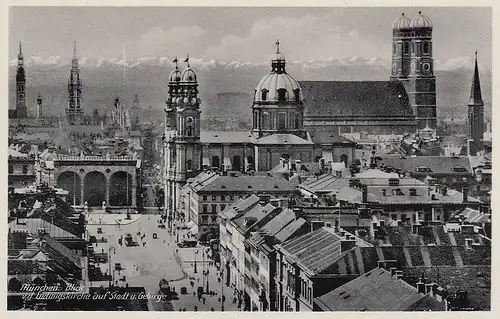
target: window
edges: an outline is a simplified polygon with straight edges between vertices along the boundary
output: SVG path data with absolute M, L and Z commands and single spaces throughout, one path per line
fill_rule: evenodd
M 397 220 L 397 214 L 391 214 L 391 219 L 395 221 Z
M 22 170 L 23 174 L 28 174 L 28 166 L 27 165 L 23 165 Z
M 294 128 L 298 129 L 299 127 L 300 129 L 300 115 L 298 114 L 296 114 L 294 118 L 295 123 Z
M 225 203 L 224 205 L 223 203 L 221 206 L 221 211 L 225 209 L 226 207 Z
M 208 213 L 208 206 L 207 205 L 203 205 L 202 208 L 202 212 L 204 213 Z
M 424 54 L 429 54 L 429 44 L 428 42 L 424 42 L 423 45 L 423 50 Z
M 408 42 L 405 42 L 404 45 L 404 54 L 408 54 L 409 50 L 409 46 Z
M 202 216 L 202 223 L 206 224 L 207 222 L 208 224 L 208 216 Z
M 212 201 L 216 201 L 217 200 L 217 196 L 216 195 L 212 195 Z
M 395 56 L 396 52 L 396 43 L 393 43 L 393 53 Z
M 415 50 L 415 44 L 413 41 L 411 44 L 411 53 L 414 54 Z
M 279 113 L 278 116 L 278 128 L 279 130 L 283 130 L 286 129 L 286 114 L 282 113 Z
M 207 195 L 203 195 L 202 197 L 203 201 L 207 201 Z
M 13 165 L 9 165 L 8 169 L 8 173 L 11 174 L 13 174 L 14 170 Z
M 414 188 L 410 188 L 409 190 L 410 196 L 416 196 L 417 194 L 417 190 Z
M 187 171 L 191 171 L 192 169 L 192 160 L 187 160 L 186 165 L 186 167 Z
M 211 206 L 212 210 L 212 213 L 217 213 L 217 205 L 216 204 L 212 204 Z
M 212 219 L 212 223 L 216 223 L 217 221 L 217 216 L 212 216 L 211 221 Z
M 221 195 L 221 201 L 225 201 L 225 195 Z
M 453 166 L 452 170 L 455 172 L 467 172 L 467 169 L 465 167 L 457 165 Z
M 193 135 L 193 128 L 190 126 L 188 126 L 186 130 L 186 134 L 189 138 L 190 137 Z
M 416 166 L 416 171 L 419 172 L 432 172 L 432 171 L 429 167 L 423 166 L 418 166 L 417 168 Z
M 287 97 L 287 93 L 288 93 L 286 89 L 282 88 L 277 90 L 278 92 L 278 101 L 286 101 Z
M 230 201 L 234 201 L 234 195 L 230 195 Z

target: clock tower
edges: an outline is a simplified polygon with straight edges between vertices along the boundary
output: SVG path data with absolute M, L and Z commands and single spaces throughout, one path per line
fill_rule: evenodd
M 21 43 L 19 43 L 18 66 L 16 76 L 16 118 L 27 118 L 26 95 L 26 79 L 24 65 L 24 59 L 23 57 Z

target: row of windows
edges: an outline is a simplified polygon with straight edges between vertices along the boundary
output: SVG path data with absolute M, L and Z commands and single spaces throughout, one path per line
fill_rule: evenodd
M 212 214 L 216 214 L 217 212 L 217 206 L 216 204 L 212 204 L 211 207 L 211 212 Z M 204 213 L 208 213 L 208 205 L 203 205 L 202 208 L 202 212 Z M 226 207 L 226 205 L 225 204 L 221 204 L 220 207 L 220 211 L 223 211 Z
M 287 90 L 284 88 L 282 88 L 277 90 L 278 94 L 278 101 L 286 101 L 289 99 L 289 95 Z M 268 97 L 268 92 L 270 92 L 266 89 L 262 89 L 261 92 L 261 99 L 262 101 L 266 101 Z M 293 92 L 295 101 L 300 101 L 300 91 L 299 89 L 295 89 Z
M 308 287 L 308 283 L 305 280 L 301 279 L 301 288 L 300 295 L 310 303 L 312 302 L 312 291 L 311 287 Z
M 266 112 L 264 112 L 262 116 L 262 121 L 260 127 L 260 128 L 265 129 L 274 129 L 274 123 L 272 123 L 270 114 Z M 287 129 L 287 117 L 285 113 L 278 113 L 277 119 L 278 118 L 277 128 L 278 130 L 282 130 Z M 295 128 L 296 129 L 300 128 L 300 115 L 298 114 L 292 114 L 292 119 L 290 124 L 291 128 Z M 257 118 L 257 114 L 254 114 L 255 118 Z M 255 121 L 254 120 L 255 125 L 257 125 Z
M 28 165 L 23 165 L 22 168 L 22 174 L 28 174 Z M 8 173 L 10 174 L 14 174 L 14 167 L 13 165 L 9 165 L 8 169 Z
M 430 54 L 430 43 L 428 42 L 423 42 L 423 54 Z M 403 49 L 403 53 L 405 54 L 409 54 L 410 47 L 410 43 L 408 42 L 404 42 Z M 417 45 L 415 42 L 411 42 L 411 53 L 414 54 L 417 50 Z M 397 52 L 397 44 L 395 43 L 393 43 L 393 54 L 396 54 Z
M 202 223 L 204 224 L 208 224 L 209 220 L 209 216 L 208 216 L 204 215 L 202 215 L 201 218 Z M 210 221 L 211 219 L 212 224 L 218 223 L 217 222 L 217 216 L 210 216 L 211 218 Z
M 219 198 L 221 202 L 222 201 L 226 201 L 226 199 L 229 199 L 229 201 L 233 201 L 239 197 L 232 194 L 231 194 L 227 196 L 225 195 L 219 195 L 221 196 L 215 195 L 211 195 L 210 198 L 208 195 L 203 195 L 202 198 L 203 201 L 208 201 L 209 197 L 212 201 L 218 201 Z

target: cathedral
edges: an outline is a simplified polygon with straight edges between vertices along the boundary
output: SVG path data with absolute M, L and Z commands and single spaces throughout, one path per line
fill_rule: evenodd
M 428 17 L 420 12 L 410 20 L 403 14 L 395 20 L 392 26 L 393 39 L 392 44 L 392 67 L 389 81 L 299 81 L 303 91 L 305 102 L 305 128 L 311 131 L 331 131 L 340 133 L 365 132 L 372 134 L 390 134 L 413 133 L 428 126 L 433 129 L 437 127 L 436 112 L 436 82 L 433 69 L 432 44 L 432 36 L 433 24 Z

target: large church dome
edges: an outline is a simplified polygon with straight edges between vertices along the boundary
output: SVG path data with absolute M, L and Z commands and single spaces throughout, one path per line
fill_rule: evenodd
M 411 29 L 411 20 L 404 15 L 404 13 L 402 13 L 402 15 L 393 22 L 393 30 L 406 30 Z
M 276 54 L 276 55 L 272 60 L 272 68 L 271 72 L 262 78 L 255 89 L 254 98 L 254 102 L 261 103 L 269 102 L 273 103 L 284 102 L 302 102 L 303 99 L 301 89 L 299 83 L 290 75 L 286 73 L 285 66 L 286 63 L 284 55 L 279 50 L 279 45 Z
M 411 27 L 417 29 L 432 29 L 433 27 L 432 21 L 427 16 L 423 15 L 421 11 L 420 10 L 416 16 L 412 18 L 411 23 Z

